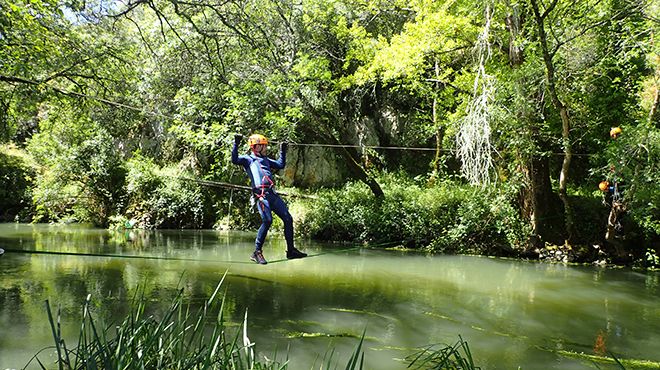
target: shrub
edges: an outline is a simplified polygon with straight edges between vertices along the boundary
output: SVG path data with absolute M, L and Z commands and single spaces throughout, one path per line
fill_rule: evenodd
M 17 220 L 26 221 L 30 218 L 31 200 L 31 188 L 35 173 L 34 168 L 29 165 L 24 153 L 11 146 L 4 146 L 0 148 L 0 222 L 12 221 Z
M 385 175 L 380 181 L 386 196 L 380 200 L 374 200 L 368 188 L 360 183 L 350 183 L 338 190 L 325 190 L 318 193 L 318 200 L 305 201 L 307 211 L 298 221 L 297 231 L 303 235 L 321 239 L 376 243 L 396 241 L 410 247 L 426 247 L 434 251 L 457 252 L 481 252 L 501 254 L 510 254 L 513 249 L 522 247 L 526 240 L 529 230 L 505 195 L 448 181 L 430 187 L 426 187 L 400 176 Z
M 42 169 L 36 178 L 33 200 L 36 210 L 35 221 L 61 221 L 90 222 L 98 226 L 107 226 L 109 216 L 115 214 L 123 205 L 125 173 L 122 156 L 115 140 L 101 124 L 86 117 L 80 117 L 70 114 L 59 115 L 55 108 L 48 119 L 40 123 L 40 131 L 30 139 L 27 149 Z
M 127 218 L 131 218 L 137 221 L 137 227 L 148 228 L 197 228 L 210 227 L 213 221 L 210 210 L 209 202 L 206 195 L 208 192 L 195 182 L 186 179 L 188 176 L 175 168 L 160 168 L 150 159 L 142 156 L 138 153 L 127 162 L 127 170 L 126 190 L 128 201 L 125 213 Z

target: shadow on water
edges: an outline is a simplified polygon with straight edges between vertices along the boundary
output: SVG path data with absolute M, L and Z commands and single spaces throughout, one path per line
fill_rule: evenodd
M 4 224 L 0 226 L 0 246 L 7 251 L 0 261 L 0 368 L 21 368 L 37 350 L 51 343 L 43 300 L 61 306 L 64 332 L 76 336 L 82 302 L 90 293 L 92 311 L 107 322 L 124 317 L 137 286 L 143 286 L 151 312 L 161 312 L 182 287 L 185 299 L 195 307 L 209 298 L 222 275 L 227 271 L 225 305 L 228 321 L 237 328 L 247 310 L 250 337 L 262 355 L 288 349 L 295 368 L 308 367 L 332 345 L 337 353 L 350 354 L 365 327 L 365 368 L 401 369 L 401 360 L 421 347 L 437 343 L 455 343 L 459 335 L 469 343 L 475 360 L 484 369 L 592 369 L 591 359 L 570 354 L 598 355 L 609 350 L 623 358 L 660 361 L 657 345 L 660 341 L 660 299 L 658 295 L 658 274 L 545 264 L 464 256 L 428 256 L 299 241 L 299 246 L 315 257 L 290 261 L 285 260 L 283 239 L 271 235 L 263 252 L 272 263 L 262 267 L 247 260 L 253 247 L 253 233 L 204 231 L 109 231 L 70 226 Z M 33 250 L 41 253 L 18 253 Z

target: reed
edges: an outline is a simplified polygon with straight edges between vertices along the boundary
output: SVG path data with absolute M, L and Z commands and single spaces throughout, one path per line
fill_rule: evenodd
M 288 362 L 281 363 L 276 359 L 259 361 L 254 358 L 254 345 L 247 336 L 246 331 L 227 330 L 223 313 L 224 297 L 218 295 L 222 280 L 212 295 L 199 310 L 191 310 L 190 305 L 186 304 L 181 289 L 161 318 L 146 314 L 144 305 L 143 292 L 134 301 L 133 307 L 127 317 L 119 325 L 102 328 L 90 313 L 90 295 L 83 306 L 83 316 L 76 346 L 69 346 L 63 338 L 60 326 L 60 311 L 54 316 L 48 300 L 46 306 L 55 346 L 44 348 L 35 355 L 26 366 L 35 361 L 42 369 L 55 368 L 62 370 L 99 369 L 286 369 Z M 47 367 L 38 357 L 42 352 L 55 350 L 57 358 L 56 363 Z M 218 313 L 212 323 L 207 323 L 206 318 L 217 309 Z
M 468 344 L 459 335 L 459 340 L 453 345 L 435 345 L 429 346 L 412 355 L 407 358 L 409 362 L 408 368 L 415 369 L 431 369 L 454 370 L 476 370 L 481 368 L 475 365 Z
M 289 365 L 288 353 L 281 362 L 274 353 L 272 359 L 255 357 L 254 344 L 247 335 L 247 311 L 241 330 L 227 330 L 224 314 L 224 296 L 218 294 L 223 281 L 223 277 L 214 292 L 201 308 L 194 310 L 185 301 L 181 289 L 168 308 L 158 317 L 145 313 L 144 290 L 138 289 L 128 316 L 118 325 L 104 326 L 92 317 L 90 310 L 90 296 L 85 300 L 77 344 L 70 347 L 63 337 L 60 325 L 61 313 L 59 308 L 54 316 L 50 303 L 46 300 L 46 309 L 55 345 L 40 350 L 26 365 L 26 369 L 34 361 L 43 369 L 74 370 L 104 369 L 108 370 L 155 369 L 181 370 L 186 369 L 278 370 L 287 369 Z M 457 345 L 437 348 L 428 347 L 409 357 L 410 367 L 418 369 L 475 369 L 467 344 L 461 340 Z M 362 370 L 365 365 L 364 344 L 366 328 L 344 368 L 348 370 Z M 337 363 L 334 348 L 329 348 L 318 365 L 320 369 L 340 368 Z M 57 358 L 55 363 L 44 364 L 39 357 L 45 352 L 55 353 Z M 211 324 L 207 318 L 218 310 Z M 444 367 L 447 363 L 455 367 Z

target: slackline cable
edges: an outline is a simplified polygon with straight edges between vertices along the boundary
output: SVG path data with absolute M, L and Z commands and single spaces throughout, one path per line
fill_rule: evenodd
M 131 255 L 92 253 L 69 252 L 49 251 L 44 251 L 25 249 L 21 249 L 5 248 L 4 253 L 53 255 L 66 256 L 95 257 L 113 258 L 134 259 L 154 260 L 175 261 L 196 262 L 219 263 L 251 264 L 255 264 L 254 262 L 242 261 L 215 260 L 175 257 L 149 256 Z M 396 241 L 370 245 L 356 245 L 338 250 L 327 251 L 309 255 L 304 258 L 316 257 L 331 254 L 336 254 L 358 250 L 364 248 L 371 248 L 397 244 L 401 244 L 401 241 Z M 285 258 L 276 260 L 268 261 L 268 264 L 291 261 Z M 0 248 L 0 252 L 4 249 Z
M 50 255 L 67 256 L 90 257 L 118 258 L 129 259 L 157 260 L 170 261 L 198 262 L 215 263 L 248 264 L 255 264 L 254 262 L 248 261 L 215 260 L 190 258 L 174 257 L 151 256 L 129 255 L 95 253 L 64 252 L 52 251 L 26 250 L 7 248 L 5 250 L 5 254 L 13 253 L 20 254 L 35 254 Z M 323 252 L 309 255 L 305 258 L 315 257 L 327 254 L 334 254 L 356 250 L 360 248 L 359 246 L 335 251 Z M 268 264 L 290 261 L 287 259 L 280 259 L 278 260 L 268 261 Z

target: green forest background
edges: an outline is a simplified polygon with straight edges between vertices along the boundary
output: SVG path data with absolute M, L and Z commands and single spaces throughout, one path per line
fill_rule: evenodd
M 261 222 L 249 203 L 249 192 L 221 185 L 247 183 L 242 170 L 229 161 L 233 134 L 258 132 L 270 137 L 273 156 L 278 142 L 290 142 L 290 159 L 278 182 L 294 215 L 297 235 L 335 241 L 385 243 L 437 252 L 472 253 L 569 261 L 600 261 L 654 267 L 660 264 L 660 46 L 656 40 L 660 29 L 660 2 L 649 0 L 502 0 L 412 1 L 390 0 L 140 0 L 114 1 L 0 0 L 0 220 L 10 222 L 81 222 L 103 227 L 181 228 L 253 228 Z M 610 192 L 598 189 L 602 180 L 617 188 Z M 615 126 L 623 131 L 616 138 L 609 135 Z

